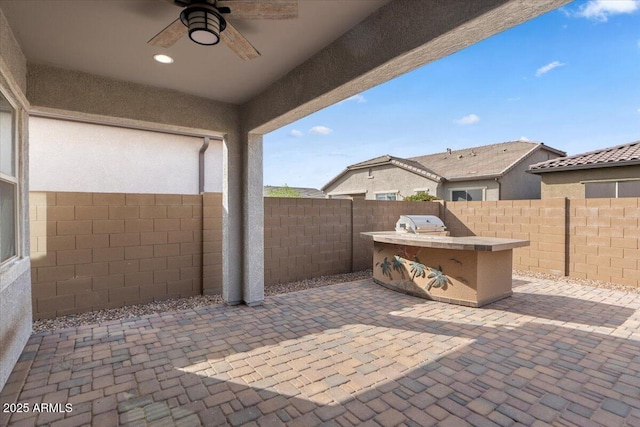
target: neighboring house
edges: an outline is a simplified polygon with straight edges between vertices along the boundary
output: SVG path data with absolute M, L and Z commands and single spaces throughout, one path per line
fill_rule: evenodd
M 559 158 L 531 165 L 527 172 L 541 176 L 541 198 L 567 197 L 572 198 L 601 198 L 640 197 L 640 141 L 611 147 L 572 156 Z
M 346 196 L 372 200 L 400 200 L 409 195 L 425 192 L 444 200 L 493 200 L 536 199 L 540 198 L 540 177 L 525 173 L 529 165 L 566 155 L 564 152 L 536 142 L 514 141 L 459 150 L 448 150 L 444 152 L 412 158 L 402 158 L 386 155 L 351 165 L 325 185 L 322 189 L 330 198 Z
M 320 190 L 313 188 L 296 187 L 282 186 L 264 186 L 264 192 L 263 190 L 264 197 L 282 197 L 278 194 L 285 194 L 289 192 L 297 195 L 292 197 L 303 198 L 326 198 L 326 194 Z

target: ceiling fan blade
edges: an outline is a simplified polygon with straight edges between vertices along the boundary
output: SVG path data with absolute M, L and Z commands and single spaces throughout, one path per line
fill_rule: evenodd
M 185 25 L 181 22 L 180 18 L 178 18 L 157 34 L 151 39 L 147 43 L 153 46 L 168 48 L 174 44 L 182 37 L 187 33 L 187 29 Z
M 227 21 L 226 29 L 220 33 L 221 40 L 242 59 L 247 60 L 258 58 L 261 55 L 240 32 L 231 24 Z
M 298 4 L 297 0 L 221 0 L 217 2 L 217 7 L 226 7 L 230 8 L 231 12 L 229 16 L 236 19 L 292 19 L 298 17 Z

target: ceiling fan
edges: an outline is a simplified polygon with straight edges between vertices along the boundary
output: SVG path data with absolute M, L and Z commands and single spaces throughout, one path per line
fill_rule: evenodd
M 153 46 L 168 48 L 186 34 L 196 43 L 204 45 L 215 45 L 221 40 L 241 58 L 245 60 L 254 59 L 261 55 L 251 44 L 223 15 L 233 19 L 292 19 L 298 17 L 298 7 L 297 0 L 165 0 L 183 9 L 178 18 L 151 39 L 147 43 Z

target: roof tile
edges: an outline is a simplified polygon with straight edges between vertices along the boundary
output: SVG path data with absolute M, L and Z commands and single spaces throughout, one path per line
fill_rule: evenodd
M 501 176 L 512 165 L 520 160 L 535 148 L 544 144 L 533 142 L 514 141 L 508 142 L 443 152 L 423 156 L 415 157 L 408 159 L 418 162 L 432 170 L 436 174 L 445 177 L 449 180 L 472 179 L 476 177 Z
M 529 170 L 534 173 L 540 173 L 570 169 L 584 169 L 595 168 L 605 166 L 640 163 L 640 140 L 633 142 L 567 157 L 563 157 L 538 163 L 530 166 Z

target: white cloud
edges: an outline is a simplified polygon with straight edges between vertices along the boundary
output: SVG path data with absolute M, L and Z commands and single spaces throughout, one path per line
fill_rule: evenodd
M 523 142 L 528 142 L 530 141 L 527 137 L 523 136 L 522 136 L 517 140 Z
M 620 14 L 629 14 L 634 12 L 640 8 L 640 0 L 591 0 L 578 8 L 575 12 L 575 16 L 590 19 L 601 22 L 607 22 L 609 16 Z
M 310 133 L 318 135 L 326 135 L 330 134 L 333 130 L 330 128 L 323 126 L 315 126 L 310 129 Z
M 538 69 L 537 70 L 535 75 L 538 77 L 552 70 L 552 69 L 566 65 L 566 64 L 562 63 L 558 61 L 554 61 Z
M 345 101 L 354 101 L 357 103 L 366 103 L 366 99 L 363 95 L 359 94 L 357 94 L 346 99 Z
M 460 118 L 462 119 L 455 120 L 455 123 L 462 125 L 468 125 L 476 123 L 480 121 L 480 117 L 475 114 L 471 114 Z
M 290 136 L 295 137 L 301 137 L 305 134 L 301 131 L 296 129 L 294 129 L 290 131 Z
M 637 114 L 638 112 L 640 115 L 640 108 L 638 108 L 637 110 Z

